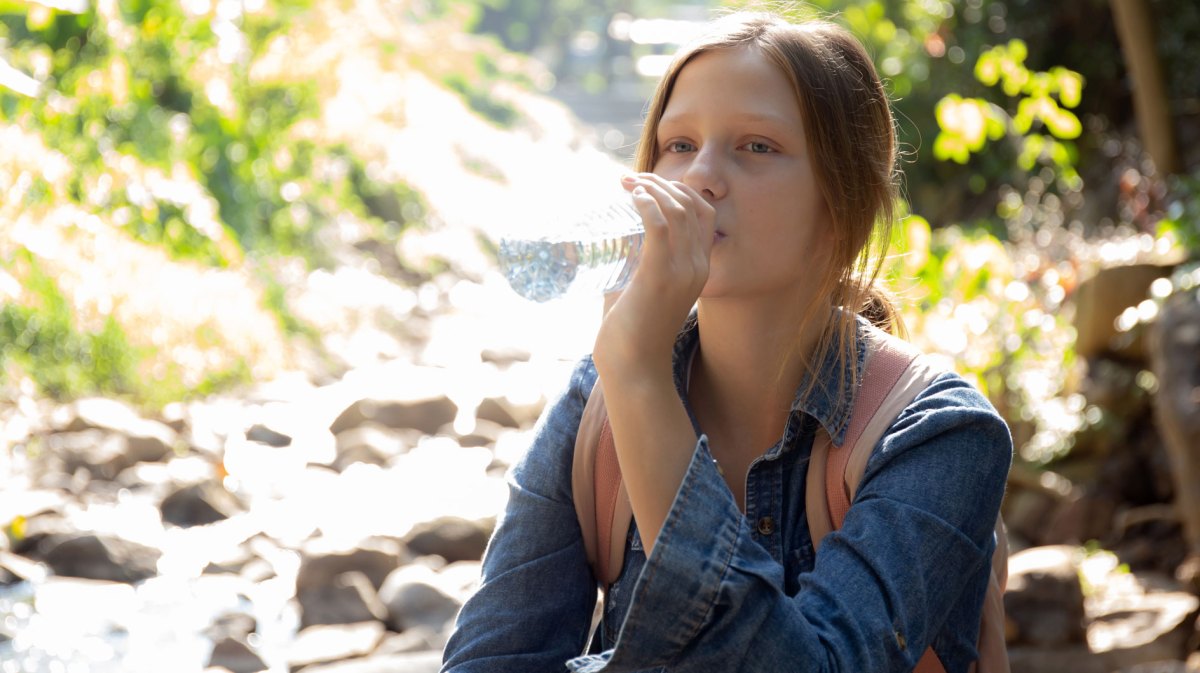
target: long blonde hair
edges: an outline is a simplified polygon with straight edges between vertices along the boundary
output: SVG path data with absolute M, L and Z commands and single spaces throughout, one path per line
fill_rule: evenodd
M 805 312 L 800 330 L 831 307 L 840 307 L 821 331 L 810 359 L 803 364 L 808 371 L 835 351 L 841 376 L 838 388 L 843 393 L 858 381 L 857 360 L 854 356 L 855 314 L 860 314 L 885 331 L 903 333 L 903 325 L 891 299 L 876 280 L 895 216 L 898 181 L 895 131 L 890 102 L 869 55 L 860 42 L 842 27 L 821 20 L 794 24 L 772 13 L 735 13 L 712 22 L 709 30 L 679 51 L 659 83 L 651 101 L 635 160 L 636 171 L 651 172 L 659 159 L 657 129 L 681 70 L 698 54 L 716 50 L 755 46 L 789 78 L 802 111 L 805 131 L 819 188 L 829 209 L 834 229 L 829 261 L 815 296 L 829 298 L 829 304 L 818 303 Z M 811 375 L 804 396 L 819 382 Z

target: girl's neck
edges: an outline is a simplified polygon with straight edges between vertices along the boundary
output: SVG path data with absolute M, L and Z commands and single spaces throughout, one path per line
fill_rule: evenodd
M 779 301 L 752 302 L 723 300 L 702 300 L 697 311 L 702 345 L 693 363 L 689 395 L 703 430 L 715 439 L 724 437 L 728 445 L 736 436 L 739 452 L 762 452 L 777 439 L 782 430 L 825 316 L 814 314 L 802 334 L 800 325 L 805 307 L 781 308 Z

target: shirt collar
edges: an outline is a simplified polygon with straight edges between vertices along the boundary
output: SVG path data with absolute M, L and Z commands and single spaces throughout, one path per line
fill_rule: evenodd
M 839 392 L 840 382 L 850 380 L 855 370 L 861 375 L 866 361 L 868 332 L 874 329 L 864 317 L 855 315 L 854 370 L 850 362 L 839 358 L 836 348 L 831 348 L 818 367 L 805 375 L 797 389 L 791 409 L 811 416 L 828 432 L 834 444 L 840 446 L 845 438 L 857 385 L 847 385 Z M 677 390 L 683 400 L 694 425 L 699 426 L 687 401 L 687 385 L 691 362 L 699 342 L 698 315 L 693 311 L 685 322 L 676 339 L 673 354 L 674 377 Z M 802 395 L 809 385 L 810 377 L 815 377 L 817 381 L 807 396 Z

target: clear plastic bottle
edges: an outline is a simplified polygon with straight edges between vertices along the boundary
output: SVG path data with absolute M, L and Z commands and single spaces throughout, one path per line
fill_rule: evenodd
M 597 295 L 622 289 L 632 276 L 641 252 L 644 230 L 640 216 L 629 201 L 621 201 L 588 213 L 575 224 L 547 233 L 524 238 L 506 237 L 499 241 L 499 260 L 501 269 L 513 290 L 526 299 L 542 302 L 566 296 Z

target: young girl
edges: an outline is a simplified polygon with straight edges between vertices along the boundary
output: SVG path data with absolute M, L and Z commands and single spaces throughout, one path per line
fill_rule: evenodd
M 623 179 L 647 228 L 642 257 L 634 278 L 603 319 L 592 356 L 579 363 L 565 392 L 546 409 L 529 452 L 510 474 L 511 499 L 485 555 L 481 588 L 463 608 L 444 653 L 444 672 L 621 671 L 839 671 L 856 673 L 911 670 L 930 645 L 947 673 L 966 672 L 972 664 L 1012 446 L 1006 425 L 982 396 L 952 372 L 940 375 L 898 416 L 875 447 L 845 522 L 815 550 L 805 518 L 805 474 L 818 428 L 841 444 L 871 333 L 896 321 L 888 303 L 872 288 L 866 248 L 875 228 L 890 225 L 897 186 L 893 121 L 885 92 L 863 47 L 843 29 L 826 23 L 791 24 L 769 14 L 738 14 L 716 21 L 707 34 L 678 54 L 653 98 L 636 160 L 638 173 Z M 582 410 L 594 384 L 601 387 L 634 519 L 619 578 L 609 589 L 600 628 L 585 655 L 598 584 L 588 564 L 572 498 L 572 456 Z

